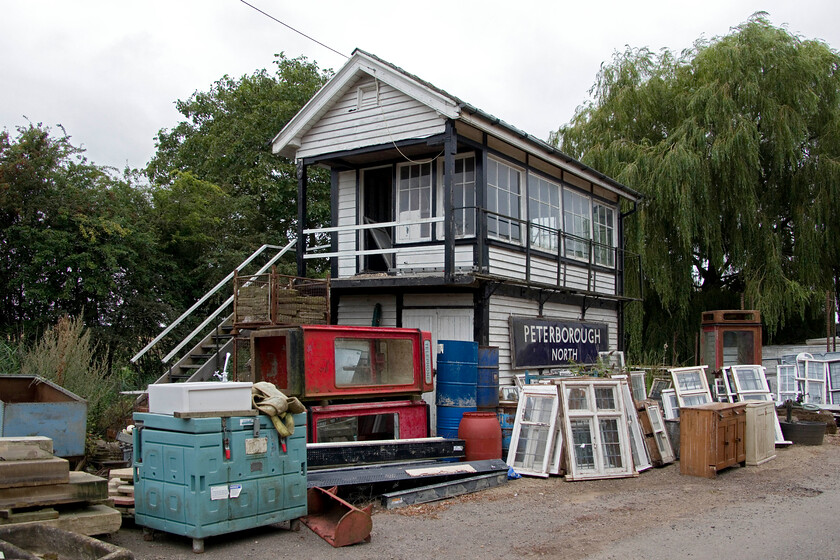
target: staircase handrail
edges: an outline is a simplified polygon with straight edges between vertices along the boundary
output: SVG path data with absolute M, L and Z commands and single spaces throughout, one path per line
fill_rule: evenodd
M 147 352 L 165 337 L 178 325 L 195 311 L 201 305 L 228 283 L 234 277 L 235 273 L 240 271 L 264 251 L 268 249 L 281 251 L 259 270 L 256 274 L 261 274 L 265 272 L 296 244 L 298 239 L 294 238 L 284 247 L 274 245 L 264 244 L 255 251 L 230 273 L 166 328 L 131 359 L 131 363 L 135 363 Z M 189 335 L 171 352 L 162 361 L 166 363 L 173 355 L 179 351 L 203 328 L 219 314 L 222 310 L 233 302 L 233 295 L 219 307 L 214 314 L 210 315 L 199 328 Z

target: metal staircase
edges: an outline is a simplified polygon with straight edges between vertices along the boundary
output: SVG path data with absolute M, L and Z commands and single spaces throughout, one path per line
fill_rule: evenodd
M 168 369 L 153 383 L 162 383 L 212 381 L 220 377 L 229 355 L 233 353 L 234 338 L 231 333 L 233 326 L 233 317 L 232 308 L 235 296 L 231 295 L 163 358 L 161 363 Z M 131 359 L 131 363 L 136 363 L 153 348 L 167 340 L 174 329 L 195 313 L 205 303 L 224 288 L 231 288 L 233 278 L 244 269 L 255 259 L 267 251 L 279 251 L 255 274 L 263 274 L 296 244 L 296 239 L 284 247 L 264 245 L 248 257 L 233 271 L 208 292 Z M 185 351 L 190 344 L 194 345 Z M 146 396 L 142 395 L 138 402 Z

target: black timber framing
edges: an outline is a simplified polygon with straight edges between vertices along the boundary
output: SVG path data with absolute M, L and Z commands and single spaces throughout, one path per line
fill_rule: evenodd
M 444 278 L 448 282 L 454 273 L 454 248 L 455 228 L 453 216 L 453 187 L 455 168 L 455 156 L 457 152 L 457 139 L 453 120 L 447 120 L 445 127 L 444 150 L 444 170 L 443 174 L 444 184 L 444 222 L 445 228 L 444 251 Z
M 297 277 L 306 277 L 306 265 L 304 257 L 306 245 L 303 231 L 306 229 L 307 217 L 307 166 L 303 160 L 297 160 L 296 172 L 298 183 L 298 215 L 296 256 L 297 262 Z
M 339 176 L 340 170 L 336 167 L 330 167 L 330 181 L 331 227 L 338 227 L 339 194 Z M 333 257 L 330 261 L 330 274 L 333 279 L 339 276 L 338 268 L 338 259 Z M 330 252 L 338 252 L 338 234 L 330 234 Z

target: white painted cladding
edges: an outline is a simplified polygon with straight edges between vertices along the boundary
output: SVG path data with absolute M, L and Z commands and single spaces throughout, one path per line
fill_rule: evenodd
M 396 327 L 396 297 L 392 295 L 384 295 L 382 296 L 344 296 L 339 300 L 337 324 L 355 326 L 372 326 L 374 306 L 378 303 L 382 305 L 381 327 Z
M 361 79 L 346 92 L 303 137 L 296 158 L 302 158 L 337 151 L 349 150 L 412 138 L 423 138 L 444 132 L 445 120 L 435 111 L 428 106 L 382 82 L 378 82 L 380 104 L 358 109 L 358 87 L 377 87 L 373 77 Z
M 593 270 L 592 278 L 588 278 L 588 272 L 586 262 L 579 265 L 564 263 L 560 265 L 560 275 L 559 286 L 582 290 L 593 291 L 604 294 L 615 295 L 615 274 Z M 489 247 L 489 270 L 491 274 L 522 281 L 526 280 L 526 256 L 522 249 L 515 251 L 497 247 Z M 531 262 L 530 281 L 554 286 L 558 285 L 557 261 L 537 256 L 531 256 Z
M 532 300 L 502 296 L 492 296 L 489 305 L 489 346 L 499 346 L 499 379 L 500 385 L 512 385 L 515 372 L 511 367 L 511 352 L 509 319 L 511 315 L 531 317 L 536 317 L 539 310 L 538 302 Z M 583 321 L 588 322 L 603 323 L 608 326 L 609 348 L 613 349 L 617 348 L 617 316 L 615 311 L 599 309 L 588 309 Z M 581 321 L 581 310 L 579 306 L 552 303 L 548 302 L 543 305 L 543 316 L 547 318 L 571 321 Z
M 395 265 L 398 271 L 405 272 L 428 270 L 432 269 L 439 270 L 443 270 L 444 266 L 444 245 L 441 243 L 435 245 L 431 245 L 420 250 L 412 250 L 411 252 L 399 253 L 395 254 Z M 469 246 L 455 246 L 455 260 L 454 265 L 457 270 L 474 270 L 474 255 L 473 248 L 470 244 Z
M 338 226 L 348 226 L 357 224 L 356 199 L 356 171 L 346 171 L 339 173 L 338 181 Z M 356 258 L 351 255 L 338 257 L 338 278 L 354 276 L 356 272 Z M 356 251 L 356 233 L 352 231 L 344 231 L 333 235 L 338 235 L 338 251 Z

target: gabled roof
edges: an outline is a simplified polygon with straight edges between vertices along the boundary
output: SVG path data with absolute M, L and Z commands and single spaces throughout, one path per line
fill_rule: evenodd
M 307 103 L 272 140 L 272 151 L 289 158 L 294 158 L 304 136 L 336 102 L 362 77 L 371 76 L 382 82 L 430 107 L 446 119 L 460 120 L 514 144 L 526 151 L 542 157 L 599 185 L 633 200 L 641 199 L 641 194 L 630 188 L 572 158 L 546 142 L 518 129 L 390 63 L 360 49 L 356 49 L 345 64 Z

